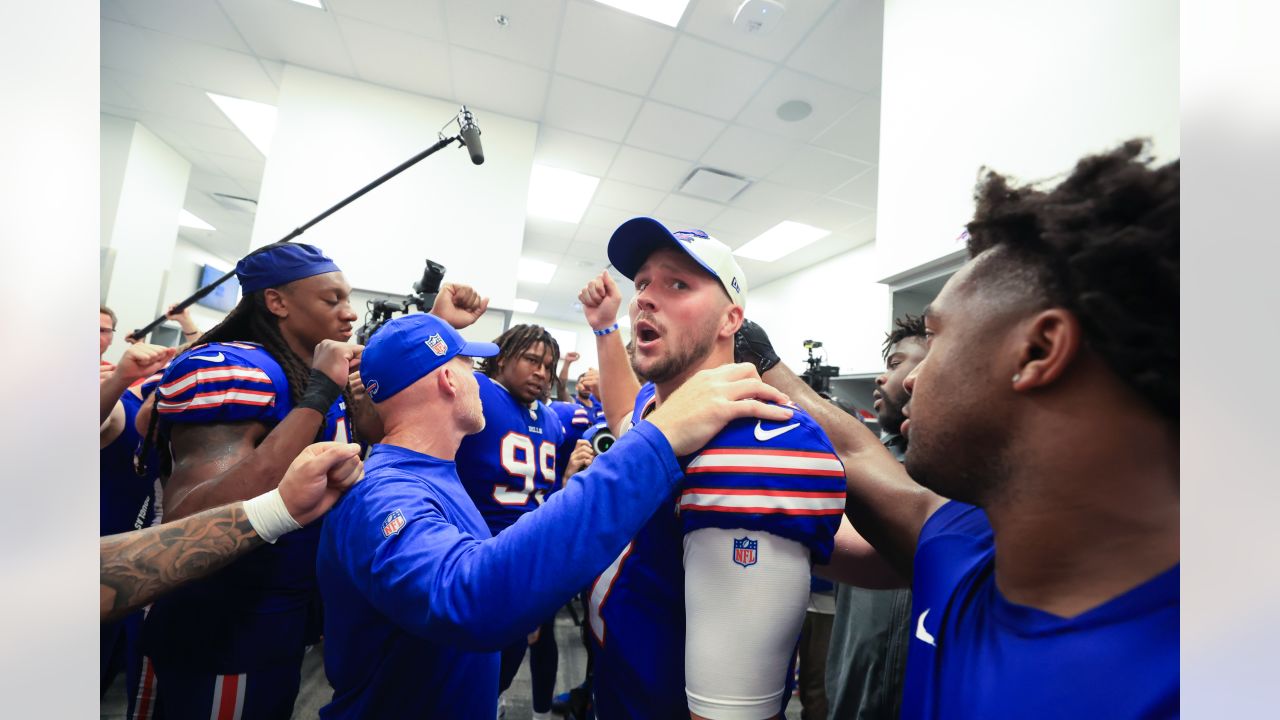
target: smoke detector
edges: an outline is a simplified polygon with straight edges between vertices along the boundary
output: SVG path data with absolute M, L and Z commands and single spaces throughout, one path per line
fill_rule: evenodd
M 785 12 L 785 6 L 782 0 L 744 0 L 735 13 L 731 23 L 743 33 L 753 35 L 764 35 L 769 33 L 781 20 Z

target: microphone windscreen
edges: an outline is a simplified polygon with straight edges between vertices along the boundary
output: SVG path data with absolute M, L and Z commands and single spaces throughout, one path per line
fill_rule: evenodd
M 462 126 L 460 133 L 461 138 L 467 149 L 474 164 L 479 165 L 484 162 L 484 157 L 480 137 L 480 130 L 475 124 L 469 123 Z

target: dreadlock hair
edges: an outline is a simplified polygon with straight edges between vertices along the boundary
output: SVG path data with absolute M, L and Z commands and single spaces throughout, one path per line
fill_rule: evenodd
M 925 338 L 926 333 L 923 315 L 915 316 L 908 313 L 895 319 L 892 331 L 886 334 L 882 349 L 882 358 L 886 363 L 893 347 L 903 340 L 910 338 Z
M 547 373 L 552 377 L 556 376 L 554 371 L 559 362 L 560 351 L 556 339 L 542 326 L 531 324 L 522 324 L 511 327 L 493 341 L 499 346 L 499 353 L 494 357 L 482 359 L 479 364 L 479 371 L 491 378 L 496 377 L 500 366 L 513 358 L 517 358 L 533 345 L 540 343 L 551 350 L 551 358 Z
M 280 331 L 278 319 L 268 310 L 265 300 L 265 290 L 258 290 L 245 295 L 223 320 L 200 336 L 189 347 L 218 342 L 251 342 L 260 344 L 281 366 L 288 382 L 291 401 L 295 404 L 300 401 L 309 382 L 311 369 L 289 346 Z M 167 477 L 172 472 L 172 459 L 168 453 L 167 442 L 160 442 L 158 427 L 159 414 L 158 409 L 159 393 L 158 387 L 153 394 L 153 407 L 147 431 L 134 464 L 139 475 L 146 473 L 146 458 L 153 447 L 159 452 L 161 475 Z M 354 405 L 349 388 L 344 387 L 342 393 L 348 408 Z M 353 437 L 356 431 L 351 425 Z
M 1085 343 L 1129 386 L 1167 418 L 1177 422 L 1179 402 L 1179 160 L 1153 168 L 1147 140 L 1133 139 L 1106 153 L 1082 158 L 1067 178 L 1049 191 L 1029 185 L 1015 187 L 1004 177 L 984 167 L 975 194 L 977 209 L 968 229 L 970 258 L 990 250 L 984 280 L 1014 288 L 1044 307 L 1065 307 L 1081 322 Z

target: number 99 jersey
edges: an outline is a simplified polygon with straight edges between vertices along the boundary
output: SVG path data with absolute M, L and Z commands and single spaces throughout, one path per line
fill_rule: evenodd
M 513 524 L 523 514 L 537 508 L 556 484 L 561 464 L 557 462 L 565 437 L 563 428 L 555 413 L 539 401 L 525 406 L 496 381 L 476 371 L 485 422 L 483 431 L 464 438 L 456 455 L 457 472 L 470 496 L 494 535 Z

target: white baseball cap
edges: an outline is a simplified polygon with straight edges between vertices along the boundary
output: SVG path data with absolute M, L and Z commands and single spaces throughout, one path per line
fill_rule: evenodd
M 671 231 L 658 221 L 648 217 L 638 217 L 627 221 L 614 231 L 608 243 L 608 256 L 610 261 L 624 276 L 633 279 L 649 256 L 660 247 L 676 247 L 686 253 L 708 272 L 719 280 L 732 302 L 745 309 L 747 286 L 745 275 L 729 247 L 701 230 L 694 229 Z

